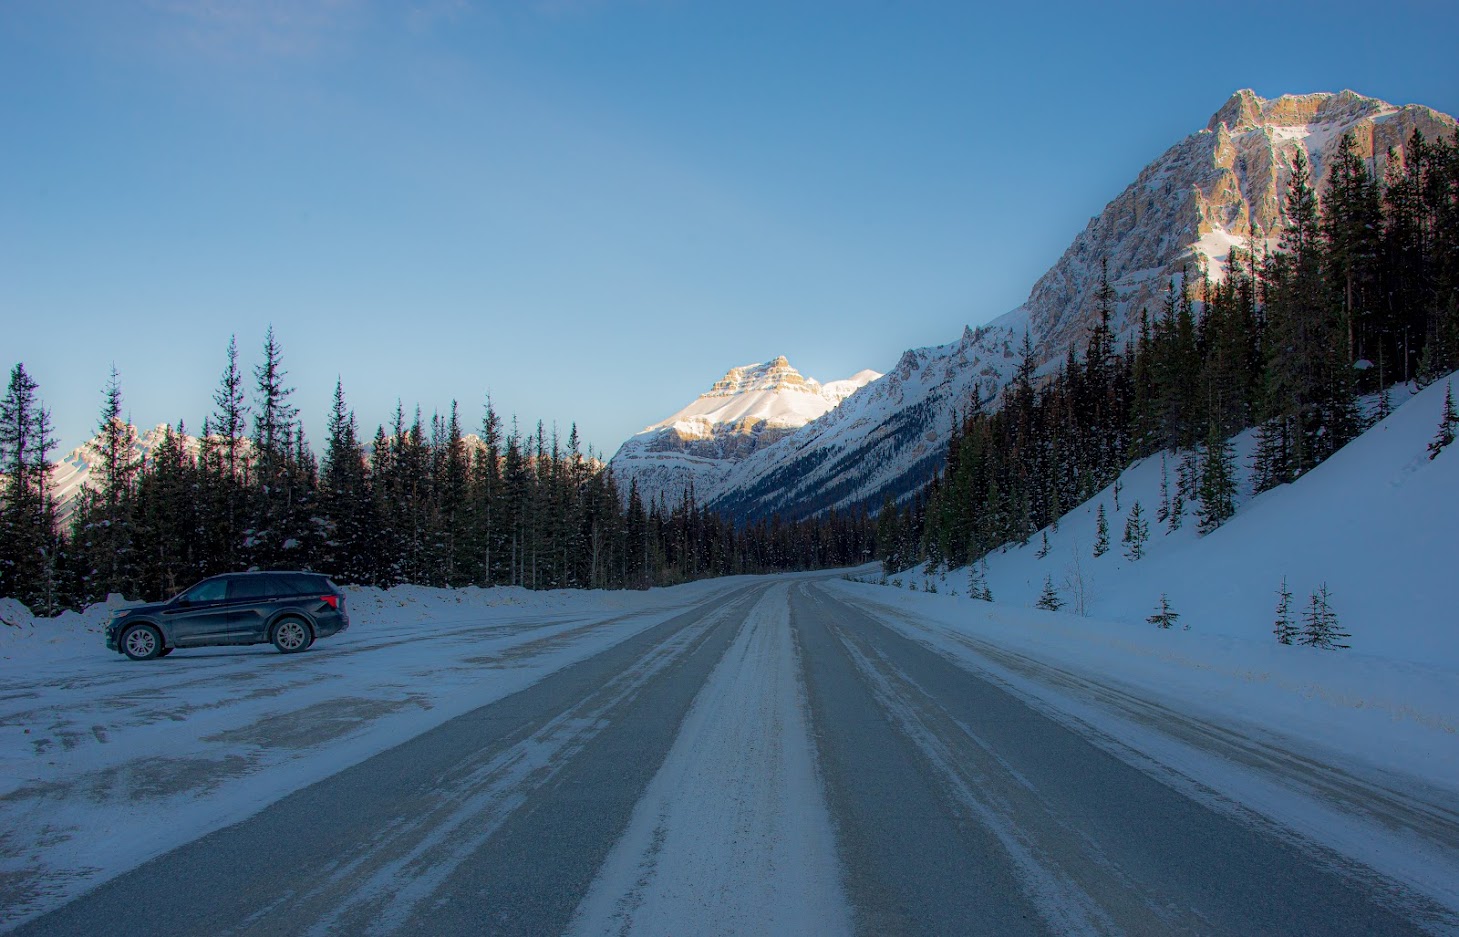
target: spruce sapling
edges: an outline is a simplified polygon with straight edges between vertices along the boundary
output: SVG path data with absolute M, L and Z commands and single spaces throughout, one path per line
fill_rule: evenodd
M 1459 428 L 1459 414 L 1456 410 L 1452 394 L 1452 381 L 1446 387 L 1446 393 L 1438 429 L 1435 437 L 1428 446 L 1429 460 L 1435 460 L 1442 449 L 1453 443 L 1456 437 L 1456 428 Z
M 1160 603 L 1155 613 L 1147 617 L 1147 621 L 1154 624 L 1163 629 L 1170 629 L 1180 616 L 1170 606 L 1166 594 L 1162 593 L 1160 597 Z
M 1318 590 L 1311 595 L 1309 607 L 1304 613 L 1304 626 L 1301 636 L 1301 643 L 1324 649 L 1346 649 L 1349 645 L 1340 642 L 1345 638 L 1350 637 L 1348 633 L 1341 631 L 1335 611 L 1331 607 L 1330 594 L 1324 582 Z
M 1166 524 L 1170 515 L 1170 498 L 1166 455 L 1162 451 L 1161 460 L 1160 501 L 1157 511 L 1157 522 Z
M 1127 557 L 1133 561 L 1141 559 L 1143 555 L 1143 546 L 1148 538 L 1148 523 L 1144 518 L 1140 502 L 1136 500 L 1127 519 L 1123 537 Z
M 1045 583 L 1041 594 L 1036 603 L 1037 608 L 1053 611 L 1058 611 L 1065 604 L 1060 598 L 1053 584 L 1050 576 L 1046 575 Z
M 1286 645 L 1292 645 L 1300 632 L 1291 616 L 1291 604 L 1292 594 L 1288 588 L 1285 576 L 1279 589 L 1279 601 L 1277 605 L 1273 631 L 1279 643 Z
M 1096 538 L 1093 548 L 1093 556 L 1098 558 L 1109 550 L 1109 535 L 1108 524 L 1105 509 L 1101 502 L 1097 512 L 1096 523 Z
M 1036 557 L 1040 559 L 1046 558 L 1050 550 L 1050 546 L 1048 538 L 1047 531 L 1043 531 L 1041 538 L 1041 546 L 1036 552 Z

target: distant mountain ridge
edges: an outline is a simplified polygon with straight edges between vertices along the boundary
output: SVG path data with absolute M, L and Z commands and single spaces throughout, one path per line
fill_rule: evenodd
M 621 492 L 626 496 L 631 485 L 635 485 L 646 504 L 662 499 L 667 504 L 677 504 L 691 487 L 699 501 L 713 498 L 732 466 L 835 408 L 855 391 L 881 375 L 866 369 L 847 379 L 822 384 L 797 372 L 783 355 L 767 362 L 734 367 L 691 403 L 669 417 L 651 425 L 623 443 L 610 462 Z
M 1096 294 L 1105 262 L 1117 299 L 1113 326 L 1119 340 L 1129 336 L 1142 308 L 1156 314 L 1171 283 L 1185 270 L 1223 276 L 1231 248 L 1273 244 L 1283 231 L 1283 200 L 1293 155 L 1299 146 L 1307 155 L 1320 194 L 1326 190 L 1326 171 L 1344 133 L 1353 133 L 1359 151 L 1381 175 L 1389 148 L 1400 151 L 1416 129 L 1430 139 L 1455 132 L 1454 118 L 1420 105 L 1396 106 L 1351 92 L 1290 95 L 1268 100 L 1244 89 L 1233 95 L 1206 124 L 1153 161 L 1079 233 L 1054 266 L 1035 283 L 1025 304 L 948 344 L 906 351 L 893 370 L 814 422 L 741 460 L 726 474 L 708 506 L 742 518 L 781 514 L 793 518 L 861 505 L 875 509 L 884 497 L 905 498 L 922 486 L 940 466 L 955 417 L 974 398 L 994 402 L 1011 378 L 1026 333 L 1045 369 L 1062 359 L 1071 345 L 1081 347 L 1097 317 Z

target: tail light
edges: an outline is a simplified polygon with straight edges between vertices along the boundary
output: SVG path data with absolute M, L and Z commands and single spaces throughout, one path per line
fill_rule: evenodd
M 342 603 L 341 597 L 331 594 L 320 596 L 320 600 L 327 604 L 334 610 L 339 610 Z

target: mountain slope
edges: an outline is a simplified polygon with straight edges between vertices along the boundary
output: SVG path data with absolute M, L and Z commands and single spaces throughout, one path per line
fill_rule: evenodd
M 646 504 L 662 498 L 666 503 L 677 503 L 691 486 L 701 501 L 713 497 L 731 466 L 830 411 L 865 384 L 880 377 L 876 371 L 864 370 L 847 379 L 823 384 L 800 374 L 782 355 L 770 361 L 732 368 L 694 401 L 671 416 L 645 428 L 622 445 L 610 463 L 624 494 L 634 482 Z
M 1097 316 L 1096 296 L 1104 263 L 1117 298 L 1113 325 L 1118 337 L 1128 336 L 1142 309 L 1157 311 L 1173 279 L 1202 267 L 1221 277 L 1232 246 L 1272 243 L 1283 231 L 1282 197 L 1289 180 L 1291 157 L 1300 146 L 1307 155 L 1322 193 L 1328 166 L 1344 133 L 1353 132 L 1360 156 L 1370 157 L 1381 174 L 1388 148 L 1400 149 L 1416 129 L 1429 138 L 1454 133 L 1454 119 L 1418 105 L 1395 106 L 1350 92 L 1298 95 L 1265 100 L 1246 89 L 1233 95 L 1202 129 L 1179 142 L 1154 161 L 1078 235 L 1056 264 L 1037 281 L 1024 305 L 949 344 L 907 351 L 892 372 L 860 391 L 833 412 L 732 467 L 711 506 L 745 518 L 776 513 L 797 517 L 860 504 L 875 507 L 885 495 L 903 499 L 919 488 L 939 467 L 953 420 L 976 392 L 983 401 L 993 400 L 1011 376 L 1026 331 L 1043 366 L 1062 359 L 1070 345 L 1081 346 Z

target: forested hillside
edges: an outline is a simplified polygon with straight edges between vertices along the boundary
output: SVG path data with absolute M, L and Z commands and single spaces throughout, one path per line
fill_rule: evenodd
M 1321 206 L 1302 151 L 1297 152 L 1284 202 L 1286 225 L 1278 246 L 1269 252 L 1234 252 L 1227 277 L 1214 282 L 1197 271 L 1171 285 L 1161 309 L 1143 311 L 1136 339 L 1116 348 L 1109 325 L 1116 297 L 1106 281 L 1099 295 L 1099 320 L 1081 355 L 1071 348 L 1063 365 L 1047 380 L 1036 379 L 1034 351 L 1026 342 L 1020 366 L 996 413 L 970 400 L 939 477 L 905 508 L 883 507 L 878 530 L 889 568 L 904 568 L 922 558 L 959 566 L 1002 545 L 1025 540 L 1110 483 L 1129 463 L 1162 450 L 1174 453 L 1159 504 L 1147 505 L 1150 523 L 1180 523 L 1184 504 L 1197 504 L 1201 529 L 1212 530 L 1231 516 L 1234 470 L 1230 438 L 1245 429 L 1259 427 L 1252 482 L 1257 493 L 1293 480 L 1330 456 L 1363 429 L 1354 398 L 1412 378 L 1423 384 L 1459 365 L 1459 136 L 1431 142 L 1415 133 L 1401 158 L 1391 153 L 1384 179 L 1375 179 L 1348 139 L 1341 141 Z

